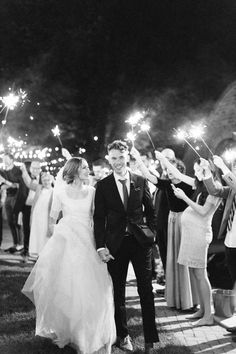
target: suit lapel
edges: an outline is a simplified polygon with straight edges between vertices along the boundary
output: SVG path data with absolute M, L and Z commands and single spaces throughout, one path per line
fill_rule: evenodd
M 137 176 L 131 173 L 130 174 L 130 191 L 129 196 L 127 209 L 128 209 L 132 206 L 135 193 L 135 189 L 137 184 Z

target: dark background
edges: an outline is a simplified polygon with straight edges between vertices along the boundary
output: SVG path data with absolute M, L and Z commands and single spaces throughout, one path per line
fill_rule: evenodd
M 115 138 L 125 138 L 128 129 L 125 119 L 134 109 L 148 109 L 149 115 L 147 119 L 151 126 L 151 134 L 157 147 L 172 146 L 176 143 L 173 137 L 173 128 L 178 127 L 188 120 L 197 121 L 204 119 L 214 110 L 215 104 L 226 88 L 236 77 L 236 0 L 161 0 L 110 0 L 104 1 L 100 0 L 1 0 L 0 23 L 0 95 L 5 95 L 9 87 L 21 88 L 27 91 L 29 100 L 24 106 L 8 113 L 7 131 L 15 137 L 22 136 L 31 145 L 56 145 L 58 141 L 52 136 L 51 129 L 58 123 L 61 131 L 61 140 L 72 153 L 85 146 L 88 156 L 92 159 L 104 155 L 106 144 Z M 136 145 L 142 149 L 151 149 L 145 134 L 141 134 Z M 183 146 L 176 146 L 180 156 L 183 152 Z M 93 136 L 99 136 L 98 141 L 94 141 Z M 30 120 L 30 114 L 35 118 Z

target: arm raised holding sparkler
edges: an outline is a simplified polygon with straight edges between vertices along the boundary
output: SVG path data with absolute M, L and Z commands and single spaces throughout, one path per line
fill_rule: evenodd
M 22 177 L 25 184 L 29 189 L 36 191 L 38 184 L 36 181 L 32 180 L 28 172 L 24 163 L 20 166 L 20 168 L 22 172 Z
M 141 156 L 138 150 L 134 147 L 132 147 L 130 153 L 135 159 L 137 162 L 138 166 L 145 177 L 152 183 L 156 185 L 158 182 L 158 180 L 156 176 L 150 172 L 148 168 L 146 167 L 141 158 Z
M 180 181 L 184 182 L 189 185 L 193 187 L 195 186 L 195 179 L 182 173 L 171 163 L 169 161 L 162 153 L 156 150 L 155 151 L 155 156 L 163 165 L 167 169 L 173 174 L 175 178 L 180 180 Z
M 225 199 L 228 197 L 229 192 L 229 188 L 230 188 L 236 192 L 236 177 L 234 173 L 226 166 L 223 160 L 220 156 L 214 155 L 213 157 L 213 161 L 215 165 L 216 166 L 223 172 L 223 176 L 222 177 L 225 181 L 227 184 L 227 186 L 223 186 L 215 183 L 213 179 L 212 174 L 208 172 L 206 173 L 205 174 L 204 183 L 206 186 L 209 193 L 210 194 L 215 196 L 219 196 Z M 202 159 L 202 163 L 203 167 L 207 166 L 207 164 L 209 165 L 208 161 Z

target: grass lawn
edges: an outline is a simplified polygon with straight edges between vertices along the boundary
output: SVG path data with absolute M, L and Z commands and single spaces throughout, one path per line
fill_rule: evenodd
M 0 260 L 0 354 L 51 354 L 55 353 L 66 354 L 75 354 L 75 351 L 68 346 L 63 349 L 59 349 L 48 340 L 40 337 L 35 337 L 34 333 L 35 319 L 35 313 L 33 304 L 21 293 L 21 289 L 30 270 L 31 266 L 9 261 L 5 257 Z M 128 309 L 129 327 L 135 350 L 134 353 L 143 353 L 143 347 L 142 326 L 140 310 L 132 305 L 137 304 L 138 297 L 129 297 L 127 302 L 130 307 Z M 186 354 L 191 352 L 188 348 L 183 346 L 178 343 L 172 334 L 163 332 L 160 328 L 161 343 L 155 351 L 162 354 Z M 120 354 L 124 352 L 115 347 L 112 354 Z

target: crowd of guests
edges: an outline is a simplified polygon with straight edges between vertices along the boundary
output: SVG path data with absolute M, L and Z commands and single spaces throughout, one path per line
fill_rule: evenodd
M 236 280 L 236 218 L 234 213 L 236 206 L 236 176 L 225 164 L 219 156 L 214 156 L 210 163 L 202 158 L 193 162 L 194 177 L 187 176 L 184 163 L 176 157 L 174 151 L 168 148 L 155 152 L 156 161 L 151 160 L 148 154 L 142 154 L 134 147 L 130 150 L 129 170 L 146 178 L 153 197 L 153 203 L 156 214 L 156 241 L 153 247 L 153 270 L 155 274 L 155 259 L 160 255 L 165 275 L 165 295 L 168 306 L 181 310 L 191 309 L 199 305 L 198 311 L 190 317 L 197 320 L 194 325 L 211 325 L 213 321 L 211 305 L 211 285 L 208 278 L 207 267 L 208 249 L 212 239 L 212 217 L 224 198 L 226 201 L 218 237 L 225 238 L 226 259 L 233 286 Z M 1 197 L 0 208 L 0 248 L 2 240 L 2 213 L 4 208 L 8 224 L 11 232 L 13 243 L 12 247 L 3 251 L 21 254 L 23 261 L 27 262 L 29 255 L 36 260 L 51 235 L 49 227 L 49 217 L 53 194 L 54 178 L 47 172 L 42 172 L 39 160 L 23 164 L 18 168 L 14 163 L 14 157 L 6 152 L 3 157 L 4 169 L 0 170 Z M 109 175 L 110 171 L 106 160 L 100 159 L 91 163 L 92 171 L 86 183 L 96 188 L 97 182 Z M 72 157 L 67 150 L 63 149 L 63 156 L 68 160 Z M 216 170 L 221 172 L 221 180 Z
M 0 171 L 0 191 L 1 195 L 0 204 L 0 252 L 8 252 L 13 254 L 22 255 L 22 262 L 36 261 L 39 255 L 51 234 L 49 228 L 49 222 L 50 210 L 52 202 L 52 195 L 55 179 L 49 172 L 43 171 L 39 160 L 27 161 L 18 166 L 14 163 L 14 156 L 7 152 L 2 157 L 3 167 Z M 89 178 L 87 183 L 96 186 L 97 181 L 105 177 L 110 172 L 104 159 L 93 160 L 92 167 L 93 174 Z M 6 218 L 12 237 L 12 246 L 3 250 L 2 246 L 3 236 L 3 218 Z M 68 160 L 71 156 L 68 151 L 63 148 L 63 156 Z

